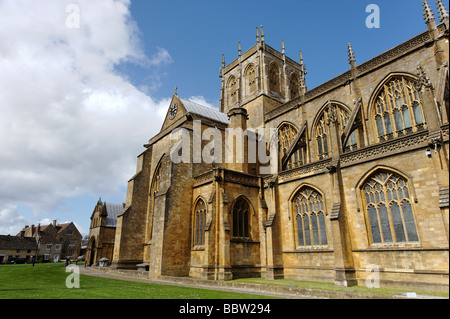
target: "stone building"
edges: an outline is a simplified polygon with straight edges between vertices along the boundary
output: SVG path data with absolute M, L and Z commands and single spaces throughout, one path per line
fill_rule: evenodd
M 79 257 L 81 245 L 82 236 L 73 222 L 58 224 L 55 219 L 50 225 L 37 225 L 25 226 L 17 236 L 22 238 L 27 237 L 33 237 L 36 241 L 38 245 L 38 259 L 55 262 L 60 261 L 68 257 L 72 259 L 75 259 Z
M 96 265 L 101 258 L 106 258 L 112 262 L 116 227 L 117 221 L 117 217 L 124 208 L 125 204 L 115 204 L 103 202 L 99 199 L 91 216 L 91 221 L 88 239 L 87 248 L 85 259 L 87 266 Z
M 35 238 L 29 237 L 20 237 L 8 235 L 0 235 L 0 264 L 13 263 L 28 263 L 32 262 L 32 257 L 37 255 L 38 250 L 38 246 Z
M 182 98 L 175 92 L 160 132 L 145 145 L 146 150 L 137 157 L 137 173 L 129 181 L 125 208 L 118 217 L 112 267 L 135 269 L 137 264 L 149 264 L 149 277 L 186 276 L 216 280 L 255 276 L 272 279 L 285 278 L 334 282 L 339 285 L 365 285 L 376 270 L 381 286 L 448 289 L 449 182 L 448 178 L 449 126 L 448 13 L 439 0 L 439 24 L 424 0 L 426 31 L 358 66 L 352 46 L 348 44 L 349 70 L 310 91 L 306 86 L 306 71 L 301 52 L 298 62 L 285 56 L 284 43 L 280 52 L 266 44 L 263 28 L 257 31 L 256 44 L 243 54 L 239 45 L 238 58 L 227 65 L 223 59 L 220 75 L 222 84 L 219 110 L 202 106 Z M 248 133 L 241 137 L 239 131 Z

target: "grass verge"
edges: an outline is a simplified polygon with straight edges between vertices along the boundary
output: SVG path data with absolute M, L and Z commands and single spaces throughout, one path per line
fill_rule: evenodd
M 80 288 L 75 288 L 69 289 L 66 285 L 66 280 L 70 274 L 62 264 L 37 264 L 33 267 L 28 265 L 0 265 L 0 299 L 256 299 L 273 298 L 255 295 L 216 291 L 211 290 L 136 282 L 111 279 L 80 275 Z

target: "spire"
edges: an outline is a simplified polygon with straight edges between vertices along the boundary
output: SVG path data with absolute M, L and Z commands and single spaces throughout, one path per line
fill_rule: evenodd
M 448 13 L 442 1 L 443 0 L 436 0 L 436 5 L 437 3 L 438 9 L 439 19 L 441 23 L 447 22 L 445 21 L 447 20 L 448 22 L 449 17 Z
M 351 66 L 355 65 L 356 61 L 353 49 L 351 44 L 349 42 L 348 45 L 348 52 L 349 62 Z
M 424 15 L 424 19 L 428 25 L 429 21 L 430 22 L 434 21 L 434 16 L 432 11 L 427 0 L 423 0 L 423 6 L 424 12 L 423 17 Z

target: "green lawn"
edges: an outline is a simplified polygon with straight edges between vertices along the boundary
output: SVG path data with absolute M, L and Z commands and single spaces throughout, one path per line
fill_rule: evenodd
M 201 289 L 144 283 L 110 279 L 80 275 L 80 289 L 74 288 L 70 289 L 66 287 L 66 278 L 71 274 L 66 272 L 66 268 L 60 264 L 37 264 L 33 267 L 28 265 L 0 265 L 0 299 L 261 299 L 269 297 Z

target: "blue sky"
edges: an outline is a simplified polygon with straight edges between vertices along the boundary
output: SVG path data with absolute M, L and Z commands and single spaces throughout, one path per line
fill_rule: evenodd
M 145 51 L 151 54 L 158 47 L 166 48 L 175 62 L 162 71 L 161 79 L 162 85 L 153 94 L 161 97 L 170 95 L 177 84 L 181 95 L 201 95 L 214 104 L 218 104 L 220 83 L 218 72 L 221 62 L 221 55 L 225 54 L 227 63 L 238 57 L 238 41 L 241 41 L 243 52 L 255 44 L 255 34 L 257 26 L 263 25 L 267 43 L 275 49 L 281 50 L 281 40 L 285 41 L 287 55 L 298 62 L 298 50 L 302 51 L 308 71 L 307 82 L 309 88 L 315 87 L 331 78 L 348 70 L 347 53 L 347 43 L 351 42 L 356 54 L 357 63 L 361 63 L 426 30 L 422 15 L 422 4 L 421 0 L 318 1 L 282 0 L 277 2 L 264 0 L 258 1 L 169 1 L 151 1 L 137 0 L 132 2 L 131 9 L 133 16 L 142 32 L 142 39 Z M 370 4 L 377 4 L 380 9 L 380 29 L 368 29 L 364 23 L 368 15 L 365 8 Z M 145 71 L 137 69 L 130 73 L 136 82 L 145 81 Z M 434 0 L 430 0 L 430 5 L 435 8 Z
M 218 106 L 220 87 L 219 71 L 223 53 L 227 64 L 238 57 L 238 40 L 244 52 L 256 43 L 256 27 L 263 25 L 266 43 L 281 52 L 281 40 L 285 42 L 287 56 L 297 61 L 301 49 L 307 69 L 307 87 L 311 89 L 348 70 L 347 43 L 352 43 L 358 65 L 426 30 L 421 0 L 267 1 L 230 0 L 226 1 L 186 0 L 163 1 L 131 0 L 40 0 L 38 6 L 34 0 L 0 0 L 0 107 L 2 114 L 0 123 L 0 234 L 15 234 L 26 224 L 74 221 L 85 236 L 88 232 L 91 213 L 99 197 L 108 202 L 120 203 L 125 201 L 127 182 L 136 170 L 136 156 L 143 151 L 143 145 L 159 131 L 175 87 L 180 96 L 211 106 Z M 374 3 L 380 8 L 380 28 L 366 28 L 366 6 Z M 66 21 L 72 13 L 67 7 L 74 4 L 79 10 L 80 28 L 70 28 Z M 435 1 L 429 0 L 430 5 L 438 19 Z M 443 2 L 449 10 L 449 0 Z

